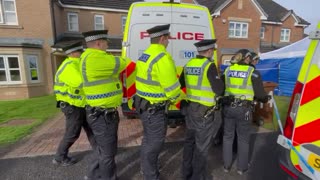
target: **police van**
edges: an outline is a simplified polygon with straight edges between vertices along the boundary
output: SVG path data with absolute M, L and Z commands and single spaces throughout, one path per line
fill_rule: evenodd
M 320 42 L 319 44 L 320 36 L 320 22 L 318 23 L 317 30 L 309 35 L 311 41 L 302 65 L 298 77 L 293 93 L 290 104 L 284 129 L 282 134 L 278 136 L 277 142 L 280 146 L 280 152 L 279 156 L 280 168 L 292 179 L 305 179 L 320 180 Z
M 135 94 L 135 62 L 150 44 L 150 38 L 146 30 L 157 25 L 170 24 L 170 34 L 171 36 L 167 50 L 170 53 L 174 60 L 177 68 L 178 77 L 182 71 L 183 67 L 189 60 L 197 55 L 197 52 L 194 43 L 204 39 L 211 39 L 215 38 L 211 17 L 207 7 L 195 4 L 168 2 L 137 2 L 132 4 L 129 10 L 124 33 L 122 48 L 122 56 L 130 58 L 133 61 L 127 67 L 121 78 L 123 82 L 123 90 L 124 94 L 123 99 L 122 109 L 124 116 L 129 117 L 136 114 L 131 108 L 132 102 L 132 98 Z M 169 117 L 180 116 L 179 109 L 180 103 L 178 103 L 169 107 Z M 216 58 L 214 58 L 216 63 L 217 63 Z M 216 57 L 216 52 L 214 56 Z

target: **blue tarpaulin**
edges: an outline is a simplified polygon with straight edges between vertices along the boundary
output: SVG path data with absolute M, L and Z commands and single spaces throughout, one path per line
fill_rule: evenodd
M 307 37 L 303 39 L 292 44 L 271 52 L 261 54 L 259 64 L 263 65 L 266 64 L 270 64 L 277 63 L 279 69 L 278 86 L 275 91 L 275 95 L 287 96 L 291 96 L 296 83 L 297 79 L 302 63 L 310 42 L 310 39 Z
M 278 83 L 278 87 L 276 88 L 274 93 L 277 95 L 286 96 L 291 96 L 300 70 L 301 65 L 303 61 L 303 57 L 295 57 L 297 58 L 292 58 L 272 59 L 268 60 L 260 61 L 260 65 L 264 66 L 265 65 L 277 64 L 278 68 L 278 70 L 277 74 L 272 74 L 272 72 L 262 75 L 263 77 L 267 76 L 266 79 L 271 79 L 271 81 Z M 276 77 L 278 81 L 273 81 L 275 80 Z M 271 77 L 268 76 L 273 76 Z
M 259 64 L 257 64 L 256 69 L 260 71 L 263 81 L 273 82 L 278 84 L 278 87 L 275 88 L 274 92 L 276 95 L 287 96 L 291 96 L 303 61 L 305 55 L 310 43 L 309 36 L 303 39 L 292 44 L 276 50 L 269 52 L 261 54 Z M 228 65 L 220 65 L 220 71 L 223 72 Z

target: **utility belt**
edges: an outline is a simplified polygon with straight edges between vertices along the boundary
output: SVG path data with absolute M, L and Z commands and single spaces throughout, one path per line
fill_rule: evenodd
M 188 104 L 191 106 L 198 106 L 199 110 L 198 108 L 198 113 L 202 114 L 201 116 L 205 119 L 207 119 L 213 115 L 214 115 L 215 111 L 218 111 L 219 109 L 219 105 L 217 104 L 213 106 L 208 107 L 196 102 L 189 101 Z
M 253 101 L 241 99 L 242 98 L 236 98 L 233 96 L 225 96 L 223 99 L 223 105 L 230 106 L 233 108 L 240 107 L 252 108 L 254 105 Z
M 99 116 L 103 115 L 104 119 L 107 121 L 112 120 L 116 120 L 117 116 L 118 116 L 118 112 L 116 107 L 110 108 L 93 107 L 92 107 L 88 105 L 85 108 L 88 115 L 88 118 L 93 118 L 91 119 L 96 120 Z
M 170 101 L 165 101 L 158 103 L 152 104 L 147 100 L 141 97 L 136 95 L 133 99 L 134 99 L 134 104 L 133 104 L 136 110 L 140 113 L 147 111 L 151 114 L 153 114 L 158 111 L 165 110 L 165 113 L 168 114 L 168 108 L 170 104 Z

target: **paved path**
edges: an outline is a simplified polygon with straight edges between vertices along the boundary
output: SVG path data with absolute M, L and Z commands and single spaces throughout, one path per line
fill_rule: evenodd
M 19 157 L 30 157 L 42 155 L 50 155 L 55 154 L 57 147 L 59 143 L 62 138 L 64 132 L 65 122 L 63 114 L 59 113 L 56 117 L 48 121 L 39 128 L 36 132 L 29 136 L 21 143 L 15 147 L 9 152 L 3 155 L 0 159 L 3 159 Z M 118 132 L 119 138 L 118 143 L 119 147 L 125 147 L 138 146 L 141 144 L 142 134 L 142 127 L 141 123 L 139 119 L 125 119 L 124 117 L 120 117 L 120 123 Z M 82 130 L 80 137 L 76 142 L 70 149 L 70 152 L 78 152 L 90 150 L 91 148 L 84 131 Z M 184 136 L 184 126 L 179 126 L 176 128 L 168 128 L 166 142 L 171 142 L 182 141 Z

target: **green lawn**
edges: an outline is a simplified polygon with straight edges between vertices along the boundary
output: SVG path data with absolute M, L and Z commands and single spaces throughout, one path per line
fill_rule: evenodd
M 25 100 L 4 101 L 0 101 L 0 145 L 4 145 L 13 143 L 31 133 L 33 129 L 41 124 L 58 113 L 59 109 L 55 107 L 56 103 L 54 95 L 50 95 L 48 96 L 38 97 Z M 5 125 L 9 120 L 34 120 L 30 123 L 25 125 L 17 125 L 13 126 Z
M 289 103 L 290 105 L 291 96 L 274 96 L 276 104 L 278 108 L 280 119 L 282 123 L 282 126 L 284 126 L 287 114 Z M 266 123 L 262 126 L 264 127 L 272 130 L 277 129 L 278 131 L 278 118 L 276 117 L 276 113 L 274 109 L 273 114 L 273 123 Z

